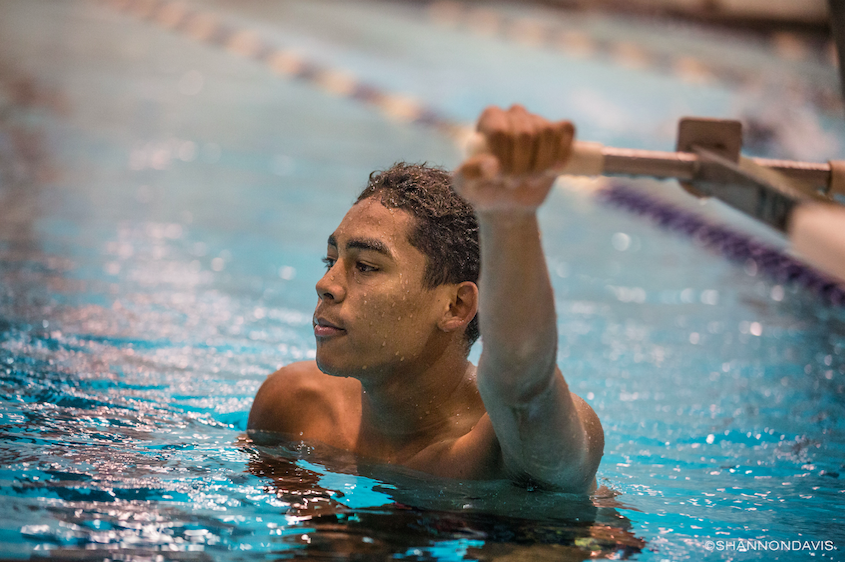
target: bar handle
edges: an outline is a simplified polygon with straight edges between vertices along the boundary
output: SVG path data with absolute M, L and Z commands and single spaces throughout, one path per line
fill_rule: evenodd
M 555 176 L 563 175 L 600 176 L 605 172 L 605 162 L 604 147 L 601 143 L 585 141 L 573 141 L 570 156 L 563 165 L 549 170 L 546 174 Z M 483 133 L 474 132 L 468 140 L 466 150 L 467 156 L 473 156 L 484 153 L 489 152 L 489 146 Z

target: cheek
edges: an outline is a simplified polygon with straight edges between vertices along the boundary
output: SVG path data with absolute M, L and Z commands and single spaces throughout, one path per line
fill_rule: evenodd
M 385 348 L 391 347 L 394 342 L 401 345 L 407 345 L 411 342 L 421 342 L 425 340 L 426 333 L 431 327 L 431 311 L 434 305 L 430 300 L 424 299 L 419 295 L 413 295 L 402 292 L 374 303 L 368 315 L 373 335 L 377 334 L 380 339 L 379 344 L 383 343 Z

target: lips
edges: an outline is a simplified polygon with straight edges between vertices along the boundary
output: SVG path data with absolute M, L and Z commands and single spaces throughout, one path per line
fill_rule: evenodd
M 347 331 L 336 324 L 322 317 L 315 317 L 312 322 L 314 327 L 314 332 L 316 337 L 321 338 L 330 337 L 343 334 Z

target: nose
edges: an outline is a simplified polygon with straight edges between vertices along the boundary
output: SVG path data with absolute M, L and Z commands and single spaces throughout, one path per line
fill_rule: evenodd
M 338 270 L 338 262 L 336 262 L 323 276 L 316 284 L 316 289 L 319 299 L 338 302 L 343 300 L 345 296 L 345 288 L 342 281 L 343 277 Z

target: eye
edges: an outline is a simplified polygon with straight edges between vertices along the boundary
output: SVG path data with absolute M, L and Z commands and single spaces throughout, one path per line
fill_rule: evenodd
M 331 269 L 335 263 L 337 259 L 326 256 L 321 260 L 324 264 L 326 268 L 327 271 Z
M 360 272 L 365 273 L 369 273 L 378 271 L 378 268 L 367 264 L 362 262 L 357 262 L 356 267 Z

